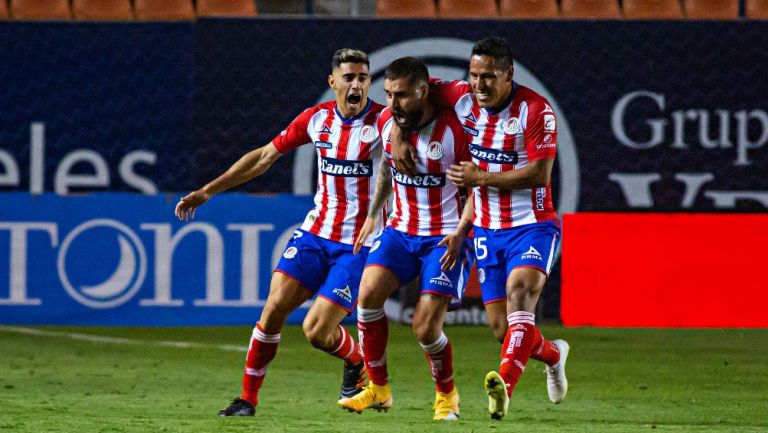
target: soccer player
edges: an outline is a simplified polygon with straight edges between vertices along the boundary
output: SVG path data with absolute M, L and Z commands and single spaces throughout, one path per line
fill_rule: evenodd
M 287 245 L 272 277 L 269 294 L 260 318 L 253 331 L 246 359 L 241 395 L 219 412 L 219 416 L 253 416 L 258 402 L 258 394 L 265 376 L 267 367 L 276 354 L 282 328 L 289 314 L 315 294 L 316 298 L 303 323 L 304 334 L 313 346 L 344 360 L 344 374 L 340 397 L 353 396 L 360 391 L 365 382 L 365 370 L 359 345 L 340 323 L 354 308 L 368 248 L 364 247 L 364 254 L 353 254 L 353 245 L 362 228 L 369 210 L 376 178 L 375 168 L 381 158 L 381 141 L 374 124 L 383 107 L 367 98 L 370 85 L 369 60 L 365 52 L 342 48 L 334 54 L 328 84 L 335 92 L 335 99 L 307 109 L 267 145 L 247 153 L 222 175 L 202 188 L 182 198 L 176 206 L 176 215 L 183 220 L 193 218 L 196 209 L 216 194 L 261 175 L 282 155 L 307 143 L 314 143 L 318 156 L 318 188 L 314 198 L 315 205 Z M 362 239 L 363 245 L 371 245 L 366 239 Z
M 546 99 L 532 90 L 515 82 L 512 52 L 504 38 L 491 37 L 479 40 L 473 48 L 469 65 L 469 81 L 435 82 L 432 90 L 439 104 L 452 107 L 460 120 L 469 141 L 473 161 L 451 166 L 447 177 L 458 186 L 474 187 L 474 245 L 483 299 L 494 334 L 502 341 L 501 362 L 498 373 L 492 370 L 485 378 L 485 389 L 489 397 L 489 411 L 493 419 L 500 419 L 506 415 L 511 395 L 529 359 L 533 358 L 545 362 L 549 399 L 558 404 L 565 398 L 568 387 L 564 369 L 570 346 L 564 340 L 546 341 L 535 325 L 535 307 L 548 276 L 560 238 L 559 222 L 552 203 L 550 179 L 556 151 L 556 116 Z M 407 173 L 414 172 L 412 151 L 407 145 L 396 140 L 391 151 L 397 169 Z
M 386 353 L 388 322 L 383 308 L 386 299 L 393 291 L 420 276 L 420 296 L 413 318 L 413 330 L 429 361 L 436 390 L 433 420 L 457 420 L 459 415 L 459 397 L 454 383 L 451 344 L 442 329 L 445 314 L 452 299 L 458 299 L 462 293 L 468 272 L 468 252 L 471 245 L 465 239 L 466 230 L 471 224 L 469 213 L 458 231 L 466 191 L 446 180 L 446 171 L 451 165 L 471 158 L 461 125 L 452 111 L 434 109 L 429 101 L 428 71 L 424 63 L 410 56 L 393 61 L 385 70 L 385 90 L 388 108 L 384 110 L 377 124 L 381 137 L 385 140 L 384 149 L 388 155 L 388 139 L 393 123 L 408 133 L 408 139 L 415 149 L 419 160 L 416 175 L 407 176 L 393 168 L 387 160 L 381 164 L 374 203 L 355 247 L 360 247 L 367 234 L 373 230 L 378 212 L 394 188 L 394 208 L 384 231 L 375 239 L 370 251 L 361 283 L 358 317 L 359 338 L 370 381 L 360 394 L 338 401 L 341 407 L 358 413 L 368 408 L 386 411 L 392 404 L 392 392 L 388 380 Z

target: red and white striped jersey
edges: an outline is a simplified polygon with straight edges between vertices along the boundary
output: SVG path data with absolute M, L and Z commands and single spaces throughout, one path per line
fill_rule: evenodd
M 450 234 L 457 228 L 466 196 L 466 191 L 447 180 L 446 173 L 449 167 L 462 161 L 470 161 L 471 157 L 465 136 L 460 123 L 452 111 L 439 108 L 433 121 L 418 131 L 410 134 L 409 141 L 416 149 L 419 162 L 416 167 L 418 174 L 413 178 L 395 170 L 391 155 L 390 133 L 393 122 L 389 109 L 384 109 L 377 124 L 381 136 L 385 141 L 384 146 L 386 161 L 392 172 L 392 183 L 394 191 L 394 209 L 390 215 L 388 224 L 399 231 L 418 236 L 436 236 Z
M 375 124 L 383 106 L 370 100 L 363 112 L 353 118 L 344 118 L 337 109 L 335 101 L 327 101 L 304 111 L 272 141 L 279 152 L 285 153 L 308 143 L 314 143 L 318 157 L 318 178 L 317 189 L 314 199 L 315 206 L 308 214 L 301 228 L 328 240 L 349 244 L 353 244 L 366 219 L 375 188 L 377 171 L 381 158 L 381 139 Z
M 441 105 L 452 107 L 458 116 L 468 140 L 473 162 L 486 172 L 502 172 L 524 168 L 529 162 L 555 157 L 557 136 L 556 116 L 547 100 L 529 88 L 514 83 L 510 99 L 500 111 L 480 108 L 468 82 L 460 81 L 449 81 L 429 80 Z M 477 226 L 493 229 L 504 229 L 544 221 L 559 221 L 551 197 L 551 181 L 546 187 L 510 190 L 491 187 L 476 187 L 473 201 L 475 212 L 473 223 Z

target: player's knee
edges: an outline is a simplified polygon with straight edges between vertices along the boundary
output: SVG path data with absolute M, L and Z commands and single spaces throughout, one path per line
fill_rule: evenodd
M 324 349 L 332 346 L 334 342 L 333 339 L 333 333 L 326 332 L 320 323 L 304 321 L 303 326 L 303 331 L 308 342 L 314 347 L 320 349 Z
M 430 344 L 440 337 L 441 329 L 433 325 L 433 321 L 429 320 L 414 320 L 412 326 L 413 332 L 417 340 L 422 344 Z

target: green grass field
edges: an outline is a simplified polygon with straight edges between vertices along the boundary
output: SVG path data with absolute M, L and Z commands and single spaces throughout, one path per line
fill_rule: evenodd
M 567 370 L 570 384 L 568 398 L 558 406 L 548 402 L 542 364 L 532 360 L 516 391 L 508 417 L 500 422 L 490 420 L 486 411 L 487 399 L 482 390 L 482 379 L 487 371 L 497 368 L 499 346 L 484 327 L 450 327 L 446 332 L 454 345 L 456 382 L 461 396 L 461 421 L 439 424 L 431 420 L 434 391 L 426 360 L 407 326 L 391 326 L 388 359 L 395 403 L 390 413 L 349 414 L 336 407 L 341 371 L 341 362 L 309 347 L 297 326 L 286 327 L 277 357 L 270 366 L 255 418 L 218 418 L 215 413 L 239 392 L 244 354 L 221 345 L 246 345 L 250 328 L 34 328 L 44 335 L 30 335 L 0 327 L 0 432 L 228 432 L 487 432 L 620 432 L 625 431 L 768 432 L 768 330 L 631 330 L 542 327 L 545 336 L 567 338 L 572 348 Z M 120 343 L 71 339 L 66 332 L 129 339 Z M 199 346 L 188 348 L 159 345 L 161 341 L 193 342 Z

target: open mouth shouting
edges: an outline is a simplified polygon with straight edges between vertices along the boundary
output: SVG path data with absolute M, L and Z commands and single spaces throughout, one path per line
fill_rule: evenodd
M 359 112 L 362 108 L 362 94 L 354 92 L 347 95 L 347 103 L 350 109 L 351 109 L 355 112 Z

